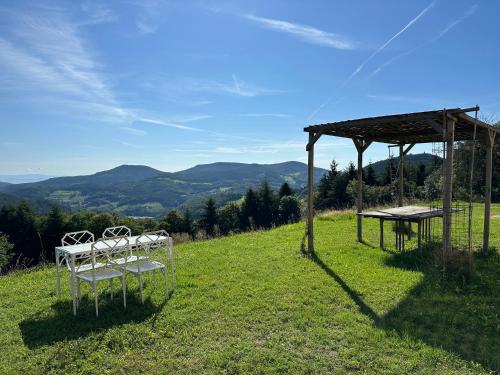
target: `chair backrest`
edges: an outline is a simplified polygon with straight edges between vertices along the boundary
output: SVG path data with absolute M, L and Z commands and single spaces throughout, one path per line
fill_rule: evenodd
M 81 231 L 66 233 L 61 240 L 62 247 L 63 246 L 67 246 L 94 242 L 95 239 L 93 234 L 91 232 L 84 230 L 86 231 Z
M 113 227 L 110 227 L 105 229 L 102 235 L 103 238 L 117 237 L 122 236 L 126 236 L 130 237 L 131 235 L 131 229 L 125 226 L 117 226 Z
M 157 230 L 159 231 L 145 232 L 143 233 L 136 238 L 135 245 L 136 248 L 144 250 L 148 252 L 153 249 L 161 247 L 166 247 L 167 249 L 170 245 L 170 236 L 166 231 L 162 230 Z
M 126 267 L 126 264 L 130 250 L 130 244 L 127 236 L 115 236 L 117 237 L 101 238 L 92 243 L 90 257 L 84 262 L 91 264 L 93 275 L 98 267 L 98 264 L 101 263 L 101 268 L 106 267 L 110 268 L 113 267 L 113 261 L 119 258 L 126 262 L 121 265 Z

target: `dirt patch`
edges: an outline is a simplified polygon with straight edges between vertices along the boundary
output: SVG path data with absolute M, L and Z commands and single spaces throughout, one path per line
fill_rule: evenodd
M 495 219 L 500 219 L 500 215 L 493 215 L 492 218 Z

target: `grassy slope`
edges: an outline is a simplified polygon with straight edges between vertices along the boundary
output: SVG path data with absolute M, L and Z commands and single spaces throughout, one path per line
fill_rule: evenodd
M 137 373 L 250 372 L 285 372 L 316 373 L 364 371 L 382 373 L 479 373 L 500 369 L 500 262 L 498 253 L 486 260 L 478 259 L 478 273 L 473 282 L 465 287 L 459 282 L 442 282 L 434 270 L 424 265 L 410 254 L 402 255 L 355 242 L 355 221 L 352 213 L 318 218 L 316 228 L 318 260 L 314 261 L 301 256 L 299 250 L 304 230 L 303 223 L 283 227 L 267 232 L 243 234 L 210 241 L 179 245 L 176 249 L 177 289 L 171 298 L 165 302 L 159 286 L 143 307 L 137 300 L 137 288 L 131 277 L 128 312 L 122 313 L 120 300 L 102 299 L 100 320 L 94 318 L 92 301 L 85 301 L 76 319 L 72 317 L 66 282 L 65 299 L 60 305 L 56 303 L 53 267 L 26 271 L 0 278 L 0 373 L 116 373 L 120 371 Z M 367 244 L 377 244 L 377 223 L 372 220 L 364 220 Z M 500 220 L 492 221 L 493 245 L 500 246 Z M 493 214 L 500 214 L 500 206 L 495 206 Z M 149 283 L 147 294 L 154 289 Z

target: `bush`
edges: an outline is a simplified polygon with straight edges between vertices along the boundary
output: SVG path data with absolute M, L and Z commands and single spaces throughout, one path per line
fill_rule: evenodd
M 10 251 L 13 249 L 14 245 L 9 242 L 8 236 L 4 235 L 5 234 L 0 233 L 0 273 L 1 275 L 4 271 L 9 265 L 11 261 L 14 254 Z
M 301 210 L 299 201 L 296 197 L 292 196 L 284 196 L 280 198 L 279 207 L 279 222 L 282 224 L 294 223 L 299 221 L 301 217 Z
M 219 209 L 218 211 L 219 229 L 222 235 L 225 235 L 233 232 L 237 232 L 240 227 L 240 220 L 241 212 L 239 206 L 234 203 L 230 203 L 225 206 Z

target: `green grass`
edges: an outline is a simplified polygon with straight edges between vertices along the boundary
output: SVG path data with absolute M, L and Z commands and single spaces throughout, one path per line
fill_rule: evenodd
M 498 252 L 476 259 L 477 271 L 470 283 L 466 284 L 452 274 L 445 278 L 433 267 L 410 251 L 404 254 L 378 249 L 378 222 L 368 219 L 364 220 L 366 244 L 355 243 L 355 217 L 351 212 L 320 217 L 316 221 L 317 258 L 304 258 L 299 251 L 305 230 L 303 223 L 281 227 L 272 231 L 242 234 L 209 241 L 182 244 L 176 247 L 177 289 L 169 299 L 164 299 L 160 285 L 155 290 L 150 282 L 146 287 L 147 301 L 143 307 L 138 300 L 137 285 L 131 276 L 127 311 L 123 312 L 119 297 L 110 302 L 106 295 L 101 295 L 100 318 L 95 318 L 92 300 L 84 299 L 77 318 L 72 317 L 66 274 L 62 302 L 58 304 L 55 292 L 55 273 L 52 266 L 14 273 L 0 278 L 0 373 L 99 373 L 325 373 L 483 373 L 500 371 L 500 258 Z M 492 219 L 492 246 L 500 246 L 500 219 Z M 475 239 L 480 243 L 481 211 L 476 209 Z M 387 226 L 386 235 L 388 246 L 393 242 Z M 493 215 L 500 215 L 500 206 L 494 206 Z

